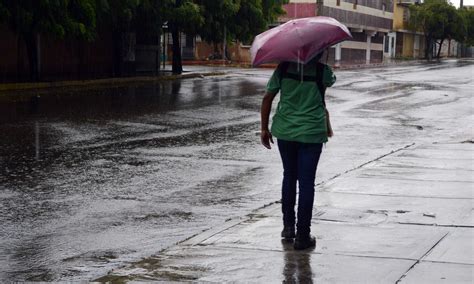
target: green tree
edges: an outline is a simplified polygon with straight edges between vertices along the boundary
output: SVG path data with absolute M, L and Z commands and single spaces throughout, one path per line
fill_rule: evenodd
M 136 30 L 139 31 L 146 36 L 157 38 L 162 32 L 162 27 L 166 19 L 165 20 L 167 10 L 162 0 L 141 0 L 137 8 L 137 13 L 135 22 Z
M 140 4 L 137 9 L 137 13 L 135 22 L 136 34 L 136 38 L 137 44 L 153 45 L 157 47 L 158 49 L 156 53 L 155 66 L 157 72 L 159 70 L 160 62 L 160 37 L 163 33 L 163 26 L 165 22 L 166 8 L 162 0 L 141 0 Z M 166 47 L 165 50 L 166 53 Z
M 447 39 L 449 40 L 454 39 L 459 40 L 463 38 L 465 33 L 465 26 L 462 18 L 454 6 L 444 0 L 425 0 L 424 4 L 410 6 L 410 18 L 409 25 L 411 29 L 416 30 L 421 27 L 426 39 L 425 56 L 427 59 L 431 59 L 431 49 L 434 43 L 438 45 L 436 58 L 439 58 L 443 42 Z
M 126 55 L 124 41 L 131 40 L 128 36 L 135 31 L 135 21 L 137 17 L 137 10 L 141 2 L 140 0 L 97 0 L 97 5 L 98 21 L 99 29 L 105 31 L 110 31 L 112 34 L 114 63 L 113 66 L 113 76 L 121 76 L 125 74 L 124 58 Z
M 460 41 L 463 43 L 469 46 L 473 46 L 474 44 L 474 9 L 472 9 L 460 8 L 458 11 L 464 22 L 465 27 L 465 31 L 464 38 Z
M 190 0 L 168 0 L 166 7 L 167 12 L 165 16 L 168 20 L 168 26 L 171 32 L 173 42 L 172 49 L 173 53 L 172 62 L 172 70 L 173 74 L 181 74 L 182 72 L 181 46 L 180 39 L 181 32 L 189 34 L 196 34 L 204 22 L 199 6 Z
M 3 2 L 4 1 L 0 1 L 0 23 L 6 22 L 9 16 L 9 14 L 8 10 Z
M 232 36 L 232 39 L 238 40 L 244 42 L 248 42 L 252 40 L 255 35 L 265 30 L 268 24 L 268 23 L 265 19 L 261 0 L 241 0 L 239 9 L 236 14 L 230 22 L 232 23 L 230 28 Z
M 271 24 L 275 22 L 279 16 L 285 13 L 282 7 L 283 4 L 288 3 L 288 0 L 224 0 L 220 1 L 210 0 L 200 0 L 196 1 L 202 8 L 203 15 L 205 22 L 199 34 L 205 41 L 214 44 L 214 52 L 218 53 L 218 48 L 222 42 L 226 43 L 235 40 L 249 42 L 257 34 L 261 32 Z
M 210 0 L 200 0 L 196 2 L 200 5 L 203 17 L 205 19 L 204 23 L 199 32 L 199 34 L 203 40 L 214 45 L 214 52 L 218 54 L 218 45 L 223 42 L 225 38 L 229 39 L 232 36 L 228 34 L 229 24 L 235 17 L 240 7 L 240 0 L 224 0 L 220 1 Z
M 39 38 L 41 34 L 51 34 L 61 38 L 77 38 L 85 40 L 94 40 L 96 33 L 96 4 L 95 0 L 58 0 L 54 1 L 42 0 L 3 0 L 0 5 L 0 21 L 7 23 L 11 30 L 14 31 L 25 44 L 27 50 L 30 72 L 30 80 L 35 81 L 40 80 L 39 49 Z
M 284 15 L 285 13 L 284 9 L 281 7 L 285 4 L 289 4 L 289 0 L 262 0 L 262 9 L 264 17 L 265 20 L 267 24 L 272 24 L 276 22 L 279 16 Z

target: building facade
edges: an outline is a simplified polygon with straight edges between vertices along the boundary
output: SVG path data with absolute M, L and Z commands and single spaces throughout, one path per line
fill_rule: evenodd
M 389 57 L 390 53 L 391 41 L 387 39 L 393 25 L 393 0 L 290 0 L 288 4 L 284 5 L 284 8 L 287 13 L 284 17 L 280 18 L 281 23 L 292 19 L 313 16 L 325 16 L 332 17 L 336 19 L 347 26 L 352 33 L 353 39 L 341 43 L 334 46 L 329 49 L 328 62 L 337 66 L 341 64 L 358 64 L 381 63 L 385 57 Z
M 421 31 L 413 31 L 408 28 L 408 24 L 410 16 L 409 7 L 420 3 L 420 0 L 396 0 L 394 4 L 393 32 L 388 35 L 396 42 L 394 53 L 390 55 L 393 58 L 425 58 L 425 37 Z

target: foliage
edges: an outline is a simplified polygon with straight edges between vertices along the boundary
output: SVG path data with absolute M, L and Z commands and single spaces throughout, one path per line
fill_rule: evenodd
M 15 0 L 3 0 L 0 8 L 0 12 L 4 17 L 4 21 L 8 23 L 11 29 L 21 35 L 33 34 L 38 33 L 53 34 L 60 38 L 69 37 L 74 37 L 87 40 L 93 40 L 95 36 L 96 22 L 96 2 L 93 0 L 58 0 L 54 1 L 42 0 L 25 0 L 21 1 Z
M 0 1 L 0 23 L 2 23 L 6 22 L 10 15 L 8 10 L 3 2 L 4 1 Z
M 244 42 L 248 42 L 252 40 L 255 35 L 263 31 L 267 27 L 267 23 L 264 18 L 262 6 L 262 1 L 258 0 L 241 0 L 240 6 L 238 11 L 233 19 L 231 28 L 232 36 L 236 39 Z
M 280 15 L 285 13 L 282 7 L 283 4 L 288 3 L 288 0 L 223 0 L 219 1 L 211 0 L 197 0 L 196 2 L 202 7 L 202 11 L 205 21 L 199 34 L 205 41 L 216 44 L 224 42 L 224 32 L 227 41 L 237 40 L 245 42 L 249 42 L 257 34 L 263 31 L 270 24 L 274 23 Z
M 113 32 L 114 52 L 117 63 L 114 68 L 120 68 L 121 35 L 130 32 L 138 32 L 146 39 L 157 39 L 157 35 L 162 32 L 163 23 L 168 22 L 169 31 L 173 34 L 173 54 L 180 53 L 179 36 L 181 32 L 189 34 L 200 34 L 205 41 L 216 44 L 233 40 L 248 42 L 257 34 L 276 21 L 278 17 L 285 13 L 281 6 L 289 1 L 287 0 L 136 0 L 0 0 L 0 23 L 6 23 L 12 30 L 23 38 L 27 47 L 30 64 L 30 68 L 35 69 L 38 74 L 31 77 L 38 79 L 39 71 L 39 62 L 37 56 L 37 34 L 54 35 L 59 38 L 70 38 L 89 41 L 93 41 L 97 35 L 97 30 Z M 180 71 L 180 56 L 173 56 L 173 70 Z
M 456 8 L 446 1 L 444 0 L 425 0 L 424 4 L 410 6 L 410 16 L 409 27 L 413 30 L 417 30 L 420 26 L 427 40 L 427 42 L 425 54 L 430 58 L 429 49 L 434 41 L 439 45 L 438 54 L 439 56 L 442 44 L 445 39 L 453 39 L 461 41 L 465 38 L 466 30 L 465 22 Z
M 59 38 L 76 38 L 82 40 L 93 41 L 96 35 L 96 18 L 97 4 L 96 0 L 2 0 L 0 3 L 0 11 L 1 21 L 9 26 L 11 30 L 17 34 L 24 41 L 26 48 L 28 57 L 30 72 L 30 79 L 35 81 L 40 79 L 40 73 L 38 51 L 38 43 L 39 35 L 44 34 L 48 34 L 53 35 Z
M 135 26 L 136 30 L 141 32 L 146 38 L 157 38 L 157 35 L 161 34 L 162 26 L 164 21 L 163 16 L 163 8 L 160 1 L 152 0 L 143 0 L 137 8 L 136 15 Z
M 133 21 L 136 17 L 137 9 L 140 3 L 140 0 L 97 0 L 97 5 L 98 19 L 101 25 L 110 28 L 116 32 L 126 31 L 130 31 Z
M 181 3 L 169 9 L 169 21 L 173 24 L 179 26 L 180 31 L 191 34 L 196 34 L 200 29 L 204 22 L 204 18 L 202 14 L 199 6 L 191 1 L 180 1 Z
M 224 41 L 224 33 L 227 33 L 226 29 L 228 29 L 228 22 L 235 18 L 235 16 L 239 9 L 240 5 L 240 0 L 224 0 L 220 1 L 210 0 L 200 0 L 196 1 L 201 7 L 203 18 L 204 16 L 205 21 L 199 33 L 203 40 L 208 42 L 217 44 Z M 225 34 L 229 39 L 233 36 Z
M 281 7 L 285 4 L 289 3 L 289 0 L 262 0 L 262 10 L 264 18 L 264 19 L 268 25 L 269 24 L 275 23 L 279 16 L 284 15 L 285 13 L 284 9 Z
M 474 9 L 470 9 L 462 8 L 459 11 L 465 26 L 466 27 L 465 36 L 462 41 L 464 43 L 468 45 L 473 46 L 474 44 Z
M 175 74 L 182 74 L 182 69 L 180 41 L 180 33 L 183 32 L 190 34 L 196 33 L 202 25 L 204 21 L 199 6 L 190 0 L 168 0 L 166 3 L 166 17 L 168 20 L 168 26 L 171 32 L 173 40 L 173 44 L 172 48 L 173 52 L 172 63 L 172 72 Z

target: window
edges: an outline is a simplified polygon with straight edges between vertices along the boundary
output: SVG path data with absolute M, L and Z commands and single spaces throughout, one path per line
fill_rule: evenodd
M 340 0 L 337 0 L 336 2 L 337 6 L 340 6 Z
M 403 22 L 408 22 L 410 17 L 410 13 L 408 8 L 404 8 L 403 15 Z
M 353 9 L 357 9 L 358 0 L 354 0 L 353 7 Z

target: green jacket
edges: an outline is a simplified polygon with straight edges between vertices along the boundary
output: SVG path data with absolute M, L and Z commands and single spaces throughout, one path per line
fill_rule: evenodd
M 281 78 L 280 70 L 276 68 L 267 85 L 267 91 L 271 93 L 276 93 L 280 90 L 280 99 L 273 120 L 271 128 L 272 135 L 279 139 L 307 143 L 324 143 L 328 141 L 325 108 L 316 81 L 302 80 L 297 80 L 285 77 Z M 323 78 L 323 85 L 328 88 L 335 83 L 336 78 L 330 67 L 325 64 Z M 316 77 L 316 64 L 311 62 L 302 66 L 304 76 Z M 290 63 L 286 72 L 301 76 L 297 63 Z

